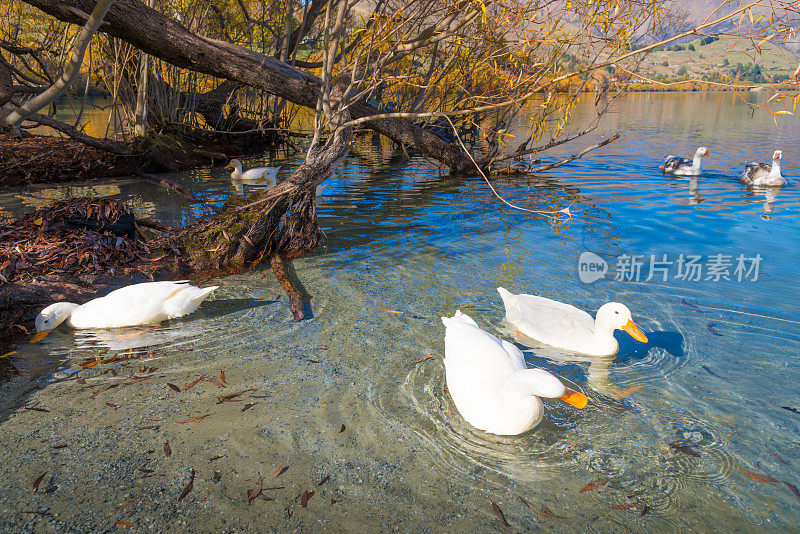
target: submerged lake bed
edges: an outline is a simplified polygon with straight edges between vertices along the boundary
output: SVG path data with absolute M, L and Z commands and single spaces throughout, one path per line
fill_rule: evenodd
M 21 344 L 10 358 L 22 375 L 0 386 L 0 445 L 6 450 L 0 471 L 7 488 L 0 500 L 0 530 L 104 531 L 117 528 L 199 531 L 326 530 L 465 531 L 503 529 L 588 532 L 781 531 L 798 529 L 798 487 L 800 316 L 797 213 L 800 123 L 751 112 L 745 101 L 765 96 L 724 94 L 634 94 L 615 104 L 597 131 L 578 142 L 582 147 L 620 132 L 619 141 L 542 176 L 494 179 L 493 186 L 510 202 L 542 211 L 571 207 L 572 219 L 559 223 L 504 207 L 480 177 L 451 177 L 420 157 L 407 162 L 391 147 L 362 140 L 320 194 L 316 210 L 325 239 L 313 255 L 294 262 L 299 276 L 312 298 L 313 319 L 294 323 L 282 289 L 268 270 L 207 280 L 222 287 L 197 313 L 161 326 L 102 331 L 58 329 L 39 344 Z M 544 421 L 532 431 L 508 438 L 476 431 L 461 418 L 446 391 L 442 361 L 445 331 L 440 319 L 462 309 L 487 331 L 513 342 L 496 287 L 571 303 L 592 314 L 608 300 L 625 303 L 650 341 L 642 345 L 621 332 L 617 358 L 593 359 L 547 348 L 522 346 L 529 367 L 544 367 L 590 398 L 584 410 L 546 399 Z M 204 212 L 173 192 L 121 180 L 11 190 L 0 195 L 0 221 L 56 200 L 85 194 L 129 200 L 136 213 L 174 226 L 186 224 Z M 781 148 L 788 185 L 773 191 L 748 190 L 737 182 L 744 160 L 765 159 Z M 168 175 L 217 203 L 233 193 L 226 171 L 218 168 Z M 711 149 L 699 180 L 665 176 L 657 169 L 666 153 L 688 156 L 700 145 Z M 252 159 L 246 165 L 283 164 L 282 177 L 302 162 L 298 159 Z M 591 260 L 603 276 L 586 284 L 579 270 Z M 593 99 L 586 98 L 576 110 L 576 123 L 592 115 Z M 554 162 L 562 151 L 542 155 Z

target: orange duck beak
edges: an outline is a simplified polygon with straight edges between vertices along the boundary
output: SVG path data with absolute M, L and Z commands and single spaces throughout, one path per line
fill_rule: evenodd
M 648 339 L 646 336 L 632 320 L 629 320 L 625 326 L 623 326 L 623 330 L 633 337 L 635 339 L 643 343 L 647 343 Z

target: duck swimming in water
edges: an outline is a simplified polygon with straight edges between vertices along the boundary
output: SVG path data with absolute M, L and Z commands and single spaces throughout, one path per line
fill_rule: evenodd
M 523 335 L 545 344 L 561 349 L 589 355 L 604 356 L 615 354 L 618 350 L 618 343 L 612 333 L 617 329 L 622 329 L 638 341 L 647 343 L 647 338 L 633 321 L 630 310 L 623 304 L 614 302 L 605 304 L 598 309 L 595 319 L 587 313 L 571 305 L 534 295 L 524 294 L 515 295 L 500 286 L 498 290 L 503 300 L 506 312 L 506 320 Z
M 781 173 L 782 150 L 777 150 L 773 152 L 772 166 L 762 162 L 751 162 L 745 163 L 745 168 L 739 180 L 746 185 L 757 186 L 783 186 L 787 182 Z
M 469 316 L 457 311 L 452 318 L 441 317 L 446 328 L 444 363 L 448 390 L 458 410 L 467 422 L 480 430 L 499 435 L 518 435 L 537 426 L 543 418 L 545 409 L 539 397 L 558 398 L 578 408 L 586 407 L 588 400 L 584 394 L 567 388 L 556 376 L 542 369 L 528 369 L 522 352 L 514 345 L 482 330 Z
M 678 157 L 671 154 L 665 156 L 664 163 L 658 168 L 665 174 L 684 176 L 697 176 L 701 174 L 701 158 L 711 154 L 706 147 L 699 147 L 695 153 L 693 159 Z

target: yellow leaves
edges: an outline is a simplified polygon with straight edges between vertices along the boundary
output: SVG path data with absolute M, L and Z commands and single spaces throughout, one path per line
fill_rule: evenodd
M 756 48 L 760 48 L 763 44 L 775 37 L 775 34 L 772 34 L 762 39 L 756 46 Z
M 749 8 L 747 11 L 751 25 L 754 23 L 753 13 L 752 12 L 752 8 Z
M 35 225 L 40 226 L 43 224 L 43 219 L 41 216 L 33 221 Z
M 793 112 L 786 110 L 777 111 L 777 112 L 770 110 L 770 112 L 774 117 L 783 116 L 793 116 L 794 114 Z
M 50 331 L 48 330 L 43 330 L 45 331 L 38 332 L 31 338 L 30 343 L 36 343 L 40 341 L 49 335 Z

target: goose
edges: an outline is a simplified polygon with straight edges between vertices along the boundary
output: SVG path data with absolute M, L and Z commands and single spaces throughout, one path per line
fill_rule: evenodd
M 264 185 L 269 188 L 273 187 L 277 184 L 276 177 L 281 167 L 255 167 L 243 172 L 241 161 L 233 158 L 225 168 L 232 168 L 231 181 L 237 189 L 243 184 L 252 185 Z
M 82 305 L 66 302 L 55 303 L 43 309 L 36 318 L 35 326 L 38 333 L 48 332 L 65 321 L 73 328 L 114 328 L 158 323 L 165 320 L 184 316 L 195 311 L 200 305 L 218 286 L 200 288 L 192 285 L 185 281 L 166 281 L 142 283 L 124 287 L 111 292 L 106 296 L 94 299 Z
M 692 160 L 687 158 L 679 157 L 669 154 L 664 157 L 664 164 L 658 168 L 665 174 L 683 176 L 697 176 L 701 174 L 701 157 L 711 155 L 706 147 L 699 147 L 695 153 Z
M 617 329 L 622 329 L 640 342 L 647 343 L 647 338 L 632 320 L 631 312 L 625 305 L 613 302 L 605 304 L 598 309 L 595 320 L 586 312 L 570 305 L 538 296 L 526 294 L 515 295 L 500 286 L 498 290 L 504 303 L 507 322 L 514 326 L 515 330 L 525 336 L 556 348 L 593 356 L 606 356 L 616 354 L 618 350 L 618 343 L 612 333 Z
M 761 162 L 751 162 L 745 163 L 745 168 L 739 180 L 746 185 L 761 186 L 783 186 L 787 182 L 781 173 L 780 163 L 782 159 L 782 150 L 776 150 L 773 154 L 772 165 L 770 166 Z
M 456 407 L 465 420 L 479 430 L 498 435 L 518 435 L 537 426 L 543 418 L 544 408 L 539 397 L 558 398 L 578 408 L 586 407 L 588 400 L 584 394 L 567 388 L 557 377 L 542 369 L 528 369 L 521 351 L 514 345 L 482 330 L 472 318 L 457 310 L 453 318 L 441 317 L 446 329 L 444 362 L 447 387 Z

